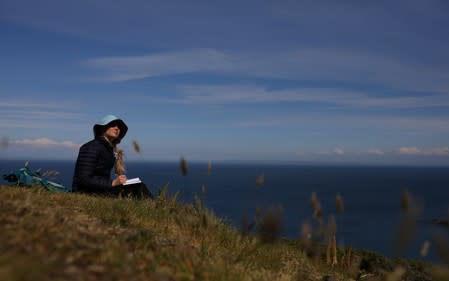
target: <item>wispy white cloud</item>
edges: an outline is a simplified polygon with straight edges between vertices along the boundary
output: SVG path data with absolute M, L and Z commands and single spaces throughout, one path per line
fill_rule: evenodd
M 448 79 L 449 75 L 448 71 L 432 69 L 421 65 L 402 63 L 391 57 L 387 57 L 349 50 L 314 48 L 316 49 L 298 49 L 293 51 L 263 52 L 248 54 L 221 51 L 213 49 L 196 49 L 173 52 L 157 53 L 141 56 L 125 56 L 93 58 L 85 62 L 87 66 L 102 71 L 102 75 L 94 79 L 109 81 L 123 81 L 157 76 L 199 72 L 233 74 L 251 77 L 273 78 L 330 82 L 338 81 L 375 84 L 395 89 L 405 89 L 415 91 L 429 91 L 441 93 L 447 93 L 449 85 Z
M 281 125 L 286 122 L 279 119 L 275 120 L 260 120 L 246 121 L 242 121 L 232 122 L 232 125 L 238 127 L 273 127 Z
M 449 147 L 429 148 L 425 148 L 421 149 L 417 147 L 413 146 L 411 147 L 401 147 L 396 151 L 401 155 L 406 155 L 427 156 L 449 156 Z
M 0 101 L 0 106 L 2 109 L 0 112 L 0 128 L 80 128 L 80 120 L 84 120 L 86 115 L 80 112 L 81 103 L 77 101 L 54 101 L 44 102 L 36 100 L 33 97 L 25 96 L 21 99 L 11 99 L 5 98 Z
M 367 150 L 366 153 L 372 155 L 380 156 L 384 156 L 385 154 L 382 150 L 373 148 L 371 148 Z
M 311 156 L 315 155 L 340 156 L 346 155 L 347 156 L 358 156 L 369 155 L 380 156 L 384 156 L 386 153 L 379 149 L 370 148 L 366 150 L 361 152 L 357 151 L 352 151 L 344 150 L 340 148 L 335 148 L 330 151 L 307 151 L 309 152 L 301 151 L 295 152 L 296 157 L 297 156 Z
M 35 120 L 33 121 L 42 120 L 57 120 L 78 119 L 83 118 L 84 114 L 77 112 L 62 111 L 59 107 L 57 110 L 46 111 L 42 110 L 33 110 L 29 109 L 25 110 L 3 110 L 0 114 L 1 117 L 19 120 Z
M 79 108 L 80 103 L 76 101 L 66 101 L 62 102 L 48 101 L 36 100 L 35 97 L 29 96 L 24 96 L 19 99 L 17 98 L 2 98 L 0 101 L 0 107 L 8 109 L 19 109 L 17 110 L 24 109 L 59 109 L 63 108 L 66 109 L 70 109 Z M 40 93 L 34 93 L 34 95 L 40 95 Z
M 401 147 L 395 150 L 385 151 L 378 149 L 370 148 L 366 150 L 362 151 L 348 150 L 344 150 L 340 148 L 335 148 L 330 151 L 301 151 L 295 152 L 295 156 L 333 156 L 340 157 L 338 156 L 353 157 L 362 157 L 368 155 L 383 157 L 402 156 L 406 156 L 427 157 L 431 156 L 434 157 L 449 156 L 449 147 L 429 148 L 418 148 L 413 146 L 411 147 Z
M 334 148 L 333 150 L 333 154 L 340 156 L 345 154 L 345 151 L 343 149 L 339 148 Z
M 398 149 L 399 154 L 408 155 L 417 155 L 421 153 L 421 149 L 420 151 L 417 147 L 402 147 Z
M 78 148 L 81 146 L 80 145 L 68 140 L 62 141 L 56 141 L 48 138 L 42 137 L 44 138 L 32 139 L 15 140 L 12 144 L 19 145 L 37 147 L 55 147 L 74 148 Z
M 303 113 L 290 114 L 286 116 L 275 114 L 265 117 L 241 119 L 241 120 L 228 122 L 230 125 L 240 127 L 264 127 L 287 126 L 301 126 L 301 128 L 313 130 L 318 127 L 321 128 L 322 133 L 326 135 L 326 130 L 332 130 L 336 128 L 343 129 L 381 131 L 389 131 L 393 133 L 428 134 L 428 133 L 437 132 L 447 133 L 449 125 L 449 119 L 442 117 L 426 117 L 404 116 L 383 116 L 368 114 L 344 114 L 320 112 L 314 113 L 305 112 Z
M 198 5 L 188 4 L 183 1 L 148 1 L 100 0 L 94 1 L 82 0 L 72 3 L 66 1 L 42 0 L 37 3 L 27 0 L 2 0 L 1 17 L 7 22 L 12 22 L 52 31 L 65 32 L 83 36 L 120 41 L 128 40 L 135 46 L 136 42 L 154 47 L 183 45 L 216 46 L 231 41 L 239 45 L 243 40 L 252 41 L 260 48 L 266 45 L 270 46 L 289 43 L 293 45 L 305 44 L 330 46 L 338 44 L 346 46 L 355 45 L 373 49 L 380 45 L 382 53 L 394 49 L 407 50 L 424 46 L 429 47 L 419 53 L 431 53 L 446 47 L 447 6 L 443 1 L 428 1 L 424 4 L 419 1 L 395 1 L 395 3 L 382 3 L 358 5 L 349 2 L 321 1 L 315 3 L 299 1 L 258 1 L 256 5 L 251 1 L 223 1 Z M 429 18 L 436 20 L 441 25 L 435 25 Z M 266 30 L 270 31 L 271 37 L 266 35 Z M 431 37 L 434 41 L 424 40 Z M 199 41 L 194 45 L 191 41 Z M 333 34 L 339 34 L 337 39 Z
M 179 51 L 140 56 L 108 57 L 94 58 L 86 61 L 85 64 L 92 68 L 102 70 L 104 75 L 91 80 L 115 82 L 131 80 L 159 76 L 183 73 L 204 72 L 223 72 L 236 70 L 237 68 L 234 62 L 235 58 L 226 54 L 226 53 L 210 49 L 198 49 L 194 50 Z
M 339 157 L 350 154 L 354 154 L 353 152 L 349 152 L 349 153 L 341 148 L 337 148 L 339 147 L 329 150 L 311 151 L 299 151 L 294 153 L 298 156 L 334 156 Z
M 445 106 L 449 106 L 449 96 L 435 94 L 422 96 L 413 96 L 393 97 L 386 95 L 380 97 L 371 95 L 367 92 L 334 88 L 294 88 L 282 90 L 269 90 L 265 87 L 249 85 L 191 85 L 178 87 L 179 96 L 171 98 L 164 98 L 159 101 L 190 104 L 213 104 L 256 103 L 291 102 L 305 102 L 324 103 L 357 107 L 409 108 L 438 107 Z

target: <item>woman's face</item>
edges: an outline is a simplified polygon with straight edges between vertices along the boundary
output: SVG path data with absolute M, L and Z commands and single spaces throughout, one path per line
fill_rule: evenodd
M 113 140 L 117 139 L 119 137 L 120 133 L 120 129 L 117 124 L 112 123 L 108 128 L 107 128 L 104 134 L 108 139 Z

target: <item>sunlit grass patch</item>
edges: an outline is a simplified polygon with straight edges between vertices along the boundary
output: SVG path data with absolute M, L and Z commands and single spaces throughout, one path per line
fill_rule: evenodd
M 428 280 L 415 278 L 419 272 L 425 277 L 429 276 L 427 269 L 420 263 L 394 263 L 381 256 L 358 251 L 349 267 L 343 263 L 346 249 L 334 248 L 339 263 L 332 266 L 326 263 L 326 245 L 318 241 L 302 240 L 286 240 L 281 237 L 282 213 L 280 208 L 267 209 L 260 213 L 253 232 L 241 233 L 205 207 L 199 198 L 195 204 L 184 204 L 177 201 L 177 193 L 169 196 L 168 185 L 162 188 L 154 200 L 138 200 L 130 198 L 110 198 L 68 193 L 53 193 L 41 188 L 22 188 L 0 187 L 0 224 L 3 228 L 0 232 L 0 280 L 271 280 L 323 280 L 328 276 L 334 280 L 355 280 L 360 272 L 360 265 L 366 266 L 366 272 L 386 277 L 389 273 L 409 277 L 405 280 Z M 314 231 L 304 225 L 304 238 L 309 237 Z M 434 273 L 444 277 L 446 267 L 442 267 Z M 317 250 L 316 260 L 308 254 L 313 249 Z M 327 232 L 334 232 L 331 222 Z

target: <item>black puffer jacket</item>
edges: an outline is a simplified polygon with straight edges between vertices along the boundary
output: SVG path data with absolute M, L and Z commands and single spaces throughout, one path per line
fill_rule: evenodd
M 112 146 L 101 136 L 90 141 L 81 146 L 79 152 L 75 167 L 72 186 L 72 190 L 75 192 L 102 193 L 108 193 L 112 187 L 111 171 L 114 165 L 115 160 Z

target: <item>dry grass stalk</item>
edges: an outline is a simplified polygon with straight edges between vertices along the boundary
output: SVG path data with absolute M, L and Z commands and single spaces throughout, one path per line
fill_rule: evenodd
M 420 255 L 423 257 L 426 257 L 428 254 L 430 246 L 430 243 L 427 239 L 423 244 L 420 251 Z
M 210 161 L 208 162 L 207 171 L 208 175 L 210 175 L 212 171 L 212 165 Z
M 442 261 L 448 265 L 449 265 L 449 241 L 448 236 L 440 232 L 438 232 L 433 235 L 432 240 L 437 253 L 439 257 Z
M 241 220 L 241 226 L 240 233 L 243 235 L 248 235 L 250 231 L 254 228 L 255 224 L 255 222 L 254 221 L 250 221 L 247 216 L 243 216 Z
M 327 234 L 330 238 L 331 237 L 336 235 L 337 227 L 335 216 L 331 215 L 330 215 L 328 219 Z
M 187 175 L 188 171 L 188 165 L 186 159 L 183 157 L 181 157 L 180 162 L 180 170 L 182 175 L 185 176 Z
M 332 238 L 332 266 L 336 266 L 338 262 L 337 253 L 336 238 L 335 234 Z
M 350 268 L 352 265 L 352 245 L 348 245 L 350 246 L 347 248 L 345 256 L 346 260 L 346 264 L 347 268 Z
M 309 244 L 310 244 L 310 239 L 312 235 L 312 228 L 309 223 L 306 222 L 302 224 L 301 229 L 301 239 L 304 243 Z
M 283 230 L 282 209 L 279 207 L 272 207 L 265 209 L 261 210 L 260 217 L 257 228 L 257 231 L 260 237 L 262 243 L 275 243 L 280 237 Z
M 317 197 L 316 191 L 311 194 L 311 199 L 310 199 L 313 210 L 313 214 L 314 218 L 321 218 L 322 216 L 322 211 L 320 203 Z
M 301 226 L 300 239 L 303 245 L 304 249 L 305 252 L 308 253 L 312 252 L 313 250 L 311 238 L 312 238 L 312 228 L 310 224 L 306 222 L 304 222 Z
M 133 140 L 132 143 L 134 151 L 139 154 L 141 153 L 141 149 L 139 143 L 135 140 Z
M 401 220 L 399 224 L 399 228 L 397 234 L 395 238 L 394 248 L 394 252 L 397 257 L 401 256 L 409 244 L 412 240 L 415 234 L 417 221 L 422 209 L 421 204 L 407 191 L 403 191 L 401 198 L 401 207 L 402 211 Z
M 256 185 L 260 187 L 261 186 L 264 184 L 264 174 L 260 175 L 256 180 Z
M 311 250 L 309 254 L 309 256 L 312 262 L 315 266 L 320 266 L 321 262 L 322 253 L 322 249 L 319 245 L 315 245 Z
M 8 137 L 4 136 L 4 138 L 3 136 L 0 142 L 0 148 L 3 149 L 7 149 L 9 145 L 9 141 Z
M 402 193 L 401 202 L 401 209 L 404 211 L 408 211 L 408 210 L 410 206 L 411 197 L 410 193 L 407 190 Z
M 343 197 L 339 194 L 337 194 L 336 197 L 336 201 L 337 211 L 339 214 L 343 214 L 344 212 L 344 204 Z
M 335 218 L 335 216 L 331 215 L 328 219 L 328 223 L 325 237 L 327 237 L 327 244 L 326 261 L 329 266 L 330 263 L 333 267 L 337 264 L 336 249 L 336 234 L 337 226 Z
M 29 160 L 27 160 L 24 165 L 25 168 L 27 168 L 29 164 Z

